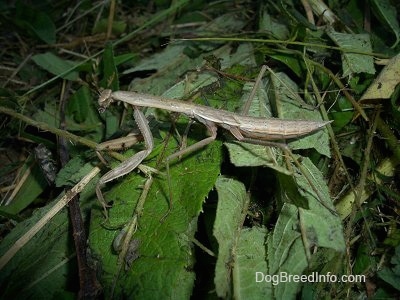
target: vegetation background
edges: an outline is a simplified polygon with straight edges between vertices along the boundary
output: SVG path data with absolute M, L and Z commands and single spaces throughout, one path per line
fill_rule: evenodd
M 235 298 L 239 299 L 350 298 L 392 299 L 400 297 L 399 161 L 399 140 L 399 2 L 387 0 L 219 1 L 153 1 L 26 1 L 2 2 L 0 6 L 1 41 L 0 64 L 0 138 L 1 192 L 0 298 L 138 298 L 142 299 Z M 101 175 L 144 148 L 132 115 L 132 108 L 114 105 L 100 115 L 97 100 L 101 89 L 130 90 L 184 100 L 239 113 L 250 97 L 249 115 L 268 118 L 320 120 L 333 120 L 325 129 L 305 137 L 286 141 L 291 150 L 288 154 L 277 148 L 235 142 L 223 129 L 214 143 L 171 162 L 169 175 L 165 167 L 165 158 L 183 147 L 204 139 L 208 134 L 200 123 L 191 124 L 187 117 L 151 108 L 145 108 L 156 146 L 139 170 L 107 184 L 102 189 L 109 206 L 107 220 L 95 194 L 95 186 Z M 131 131 L 136 142 L 118 154 L 113 147 L 101 152 L 109 166 L 102 165 L 95 152 L 100 142 L 126 136 Z M 316 281 L 285 280 L 285 275 L 306 275 Z M 256 272 L 262 272 L 267 280 L 257 282 Z M 315 274 L 327 275 L 326 282 L 316 279 Z M 171 200 L 173 209 L 165 217 Z M 350 281 L 339 281 L 345 274 Z

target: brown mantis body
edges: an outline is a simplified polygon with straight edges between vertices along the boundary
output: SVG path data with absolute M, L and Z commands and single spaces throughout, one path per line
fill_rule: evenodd
M 194 151 L 207 145 L 216 139 L 218 126 L 227 130 L 238 140 L 254 144 L 282 146 L 282 144 L 273 143 L 274 140 L 291 139 L 300 137 L 315 132 L 331 122 L 328 121 L 287 120 L 245 116 L 231 112 L 186 102 L 133 92 L 104 90 L 99 97 L 99 111 L 103 112 L 112 102 L 119 101 L 132 105 L 134 109 L 134 116 L 136 121 L 145 141 L 146 149 L 139 152 L 129 159 L 114 169 L 105 174 L 99 181 L 96 190 L 97 195 L 104 207 L 106 207 L 104 199 L 101 192 L 101 187 L 106 183 L 127 174 L 137 167 L 150 153 L 153 148 L 153 138 L 151 132 L 144 115 L 138 107 L 151 107 L 185 114 L 189 117 L 198 121 L 206 126 L 209 132 L 210 136 L 178 152 L 173 154 L 167 158 L 167 172 L 168 170 L 168 162 L 173 159 L 186 153 Z
M 111 92 L 110 90 L 104 90 L 99 99 L 100 110 L 104 110 L 114 101 L 120 101 L 134 106 L 143 107 L 151 107 L 181 113 L 202 123 L 213 133 L 215 127 L 221 127 L 229 131 L 239 141 L 249 138 L 269 141 L 276 140 L 297 138 L 311 133 L 323 127 L 330 122 L 299 120 L 265 119 L 267 118 L 245 116 L 235 113 L 196 104 L 139 93 L 122 91 Z

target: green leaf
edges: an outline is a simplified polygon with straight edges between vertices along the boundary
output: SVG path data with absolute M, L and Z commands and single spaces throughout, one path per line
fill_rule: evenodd
M 45 12 L 36 10 L 36 9 L 23 3 L 21 1 L 17 1 L 16 8 L 16 17 L 15 22 L 21 27 L 26 29 L 35 35 L 43 41 L 49 44 L 54 44 L 56 40 L 56 27 L 51 19 Z
M 75 131 L 82 135 L 82 133 L 88 133 L 87 137 L 98 142 L 101 139 L 103 130 L 100 121 L 98 112 L 94 105 L 93 97 L 87 87 L 81 87 L 71 98 L 66 108 L 65 123 L 68 131 Z M 60 122 L 59 117 L 59 111 L 53 98 L 49 97 L 49 100 L 45 102 L 43 110 L 37 110 L 35 113 L 33 118 L 38 121 L 48 124 L 52 127 L 59 127 Z
M 341 129 L 349 123 L 350 123 L 353 117 L 353 109 L 352 105 L 345 97 L 341 96 L 339 96 L 335 104 L 334 108 L 335 109 L 330 111 L 330 115 L 333 120 L 334 120 L 333 125 L 336 131 Z
M 47 101 L 44 105 L 44 109 L 42 110 L 37 110 L 33 117 L 36 121 L 44 122 L 49 125 L 53 127 L 58 127 L 60 123 L 59 119 L 59 115 L 57 110 L 56 103 L 53 101 Z
M 66 126 L 72 131 L 87 132 L 87 138 L 96 141 L 100 141 L 103 135 L 103 129 L 100 122 L 100 117 L 98 111 L 95 106 L 95 102 L 93 100 L 93 96 L 91 92 L 87 86 L 83 86 L 76 91 L 68 102 L 66 112 L 67 110 Z
M 48 15 L 42 12 L 37 12 L 37 13 L 31 22 L 27 23 L 27 27 L 28 26 L 35 32 L 37 36 L 45 42 L 49 44 L 54 44 L 56 41 L 56 26 Z
M 265 32 L 269 34 L 274 38 L 278 40 L 285 40 L 289 39 L 290 35 L 290 33 L 286 25 L 281 23 L 277 20 L 276 20 L 268 13 L 266 9 L 264 9 L 259 22 L 259 28 L 260 32 Z
M 186 46 L 178 44 L 171 44 L 167 46 L 165 50 L 150 57 L 143 59 L 133 68 L 127 70 L 122 74 L 129 74 L 133 72 L 152 70 L 157 70 L 157 74 L 161 74 L 165 73 L 169 76 L 157 76 L 154 78 L 136 79 L 131 84 L 135 90 L 146 93 L 150 92 L 156 95 L 160 95 L 176 83 L 181 75 L 189 69 L 193 68 L 202 64 L 202 58 L 193 59 L 189 59 L 183 52 Z
M 307 174 L 312 183 L 308 181 L 305 175 L 301 173 L 294 177 L 298 186 L 300 194 L 308 200 L 309 209 L 305 209 L 299 208 L 301 225 L 299 226 L 303 226 L 303 232 L 307 232 L 307 238 L 309 238 L 310 243 L 315 244 L 321 247 L 332 249 L 338 252 L 343 252 L 345 249 L 345 243 L 341 219 L 338 215 L 334 213 L 335 209 L 331 199 L 328 187 L 321 171 L 313 164 L 309 158 L 304 158 L 301 163 L 304 167 L 303 171 Z M 311 188 L 313 185 L 315 189 Z
M 391 259 L 391 264 L 394 266 L 390 268 L 389 267 L 385 267 L 377 273 L 379 277 L 380 278 L 391 285 L 393 287 L 399 291 L 400 291 L 399 283 L 400 279 L 400 245 L 398 245 L 395 249 L 395 253 Z
M 359 54 L 355 53 L 343 52 L 342 55 L 342 63 L 343 77 L 352 76 L 355 74 L 360 73 L 375 74 L 374 62 L 372 56 L 368 55 Z M 355 51 L 366 52 L 372 52 L 372 47 L 369 34 L 348 34 L 336 32 L 332 30 L 327 30 L 327 33 L 332 40 L 341 48 Z
M 251 228 L 245 228 L 241 230 L 235 251 L 235 258 L 233 264 L 233 270 L 232 275 L 234 295 L 235 299 L 272 299 L 272 287 L 264 282 L 258 283 L 256 272 L 266 271 L 268 268 L 267 262 L 265 259 L 267 255 L 265 245 L 265 241 L 267 234 L 267 230 L 262 227 L 255 227 Z
M 272 53 L 274 54 L 269 54 L 270 57 L 283 63 L 289 67 L 298 77 L 301 77 L 302 71 L 304 70 L 304 66 L 301 62 L 298 57 L 293 55 L 294 54 L 276 53 Z
M 68 161 L 68 162 L 59 172 L 57 175 L 56 182 L 55 182 L 57 187 L 72 186 L 78 183 L 93 167 L 91 164 L 85 162 L 83 158 L 79 156 L 77 156 Z
M 277 116 L 282 119 L 303 120 L 313 120 L 322 121 L 320 113 L 312 106 L 304 102 L 304 100 L 299 96 L 298 87 L 285 73 L 275 73 L 271 75 L 271 81 L 268 83 L 266 88 L 269 92 L 268 102 L 272 103 Z M 330 157 L 329 137 L 327 131 L 322 129 L 307 136 L 295 139 L 289 143 L 290 149 L 306 149 L 313 148 L 321 154 Z
M 226 298 L 230 292 L 232 282 L 231 275 L 232 267 L 230 263 L 234 258 L 234 254 L 237 246 L 236 242 L 240 234 L 240 228 L 242 225 L 244 219 L 243 215 L 245 208 L 247 197 L 244 185 L 242 183 L 232 179 L 221 177 L 216 181 L 216 187 L 218 194 L 218 206 L 213 230 L 213 234 L 218 242 L 218 257 L 215 269 L 215 277 L 214 279 L 216 290 L 218 297 Z
M 103 78 L 100 83 L 100 86 L 106 89 L 110 89 L 114 91 L 119 90 L 119 79 L 114 56 L 113 47 L 111 43 L 107 43 L 106 47 L 103 54 L 102 64 L 103 66 Z
M 396 47 L 400 40 L 400 29 L 396 14 L 396 7 L 392 6 L 389 0 L 372 0 L 370 3 L 372 8 L 371 10 L 378 19 L 387 27 L 391 29 L 394 34 L 396 39 L 394 44 L 390 47 L 392 48 Z
M 280 13 L 286 17 L 284 18 L 286 18 L 295 24 L 295 28 L 298 29 L 302 27 L 308 28 L 312 30 L 316 29 L 315 25 L 314 25 L 307 20 L 305 16 L 301 13 L 300 12 L 292 2 L 293 1 L 279 1 L 277 4 L 279 5 Z
M 265 272 L 269 275 L 275 275 L 269 282 L 263 283 L 269 286 L 273 293 L 271 298 L 278 299 L 294 299 L 300 286 L 300 283 L 290 282 L 285 284 L 283 280 L 279 280 L 279 276 L 287 274 L 295 274 L 299 275 L 303 273 L 307 266 L 307 259 L 300 233 L 297 229 L 298 217 L 298 210 L 295 206 L 288 204 L 284 204 L 281 211 L 273 232 L 268 236 L 267 243 L 268 268 Z M 273 284 L 275 288 L 271 288 Z
M 119 233 L 121 228 L 131 219 L 143 186 L 146 180 L 141 175 L 133 173 L 123 178 L 109 193 L 105 193 L 105 198 L 113 201 L 113 206 L 109 211 L 109 221 L 106 227 L 100 225 L 105 222 L 100 207 L 92 213 L 91 227 L 89 241 L 93 255 L 100 260 L 103 271 L 102 281 L 106 296 L 110 298 L 110 292 L 115 284 L 114 298 L 119 298 L 126 294 L 130 298 L 146 299 L 151 298 L 166 298 L 187 299 L 191 295 L 194 284 L 195 275 L 192 269 L 194 264 L 192 240 L 196 231 L 198 217 L 205 198 L 213 187 L 220 171 L 221 155 L 221 143 L 217 141 L 190 155 L 186 155 L 179 161 L 173 161 L 170 165 L 170 173 L 172 200 L 173 209 L 162 222 L 162 218 L 168 210 L 169 192 L 166 176 L 154 175 L 153 182 L 145 202 L 143 212 L 138 221 L 139 226 L 133 238 L 140 244 L 137 250 L 139 256 L 126 271 L 122 270 L 120 276 L 117 261 L 118 255 L 110 249 L 114 239 Z M 178 145 L 171 137 L 167 147 L 168 153 L 176 152 Z M 154 157 L 149 161 L 144 162 L 154 167 L 158 158 Z M 160 144 L 162 140 L 156 139 L 155 144 Z M 195 142 L 189 137 L 189 143 Z M 168 279 L 164 278 L 168 273 Z M 112 230 L 106 228 L 117 228 Z
M 0 292 L 0 298 L 5 299 L 51 299 L 57 293 L 65 294 L 68 289 L 70 282 L 67 278 L 71 278 L 71 272 L 74 268 L 75 263 L 74 259 L 74 251 L 70 244 L 71 240 L 67 211 L 64 209 L 46 224 L 41 231 L 30 239 L 28 243 L 24 245 L 0 272 L 0 282 L 3 284 Z M 6 236 L 0 245 L 0 256 L 3 256 L 6 251 L 24 234 L 40 220 L 43 215 L 49 211 L 56 201 L 53 201 L 45 207 L 37 209 L 32 217 L 16 225 L 12 232 Z
M 43 192 L 47 185 L 46 180 L 39 166 L 35 161 L 32 154 L 25 162 L 21 169 L 21 174 L 25 175 L 19 180 L 23 180 L 22 184 L 19 189 L 17 193 L 13 198 L 13 201 L 9 205 L 0 207 L 0 214 L 10 214 L 15 215 L 19 214 L 22 210 L 29 206 L 32 202 L 36 200 L 39 195 Z
M 115 65 L 118 66 L 124 63 L 131 61 L 137 60 L 139 58 L 139 54 L 135 53 L 127 53 L 119 55 L 115 57 L 114 56 Z
M 387 99 L 391 97 L 395 89 L 400 82 L 399 70 L 400 68 L 400 53 L 390 59 L 385 67 L 375 79 L 372 84 L 368 87 L 367 91 L 362 95 L 361 100 L 372 99 Z
M 96 26 L 95 26 L 92 31 L 93 34 L 100 33 L 105 33 L 107 32 L 108 24 L 108 18 L 104 18 L 95 23 Z M 112 26 L 112 33 L 118 36 L 125 32 L 127 25 L 125 21 L 115 21 L 114 19 Z
M 280 165 L 276 158 L 279 154 L 279 150 L 275 148 L 267 146 L 249 144 L 247 143 L 231 142 L 225 144 L 229 152 L 230 161 L 237 167 L 245 167 L 267 166 L 280 172 L 286 174 L 291 173 L 286 169 Z
M 223 67 L 226 68 L 237 63 L 254 66 L 255 62 L 252 45 L 249 43 L 239 45 L 237 49 L 233 50 L 231 45 L 225 46 L 212 52 L 208 52 L 196 58 L 191 58 L 186 55 L 187 45 L 183 44 L 172 43 L 167 46 L 164 51 L 155 54 L 148 58 L 143 59 L 134 67 L 123 72 L 124 75 L 140 71 L 157 70 L 156 76 L 151 76 L 147 78 L 134 80 L 131 84 L 131 88 L 137 91 L 159 95 L 163 94 L 167 90 L 175 85 L 178 81 L 190 85 L 193 80 L 195 74 L 185 77 L 184 81 L 181 76 L 204 65 L 204 56 L 212 54 L 223 61 Z M 215 74 L 210 73 L 200 75 L 216 78 Z M 185 91 L 195 92 L 192 89 L 186 87 Z M 186 92 L 185 96 L 191 93 Z M 214 45 L 211 50 L 215 48 Z M 235 25 L 241 24 L 240 22 Z
M 303 167 L 301 172 L 296 171 L 294 178 L 295 186 L 290 187 L 282 174 L 278 174 L 278 181 L 280 185 L 280 201 L 284 203 L 281 210 L 273 232 L 268 239 L 268 274 L 276 276 L 274 298 L 283 299 L 295 297 L 302 282 L 283 282 L 286 275 L 299 275 L 306 274 L 314 268 L 322 271 L 328 263 L 334 261 L 344 253 L 346 246 L 340 217 L 333 213 L 334 208 L 330 197 L 328 188 L 320 172 L 307 157 L 301 163 Z M 300 197 L 306 200 L 309 208 L 301 208 L 297 203 Z M 319 252 L 313 253 L 309 252 L 313 247 L 317 247 Z M 311 182 L 306 179 L 306 173 Z M 327 271 L 332 271 L 328 266 Z M 297 185 L 297 193 L 294 191 Z
M 78 123 L 83 123 L 86 119 L 89 113 L 89 108 L 91 103 L 92 105 L 93 101 L 93 100 L 91 96 L 90 91 L 86 86 L 83 86 L 76 92 L 74 94 L 68 102 L 67 112 L 69 116 L 73 117 L 76 121 Z
M 279 165 L 277 165 L 274 151 L 268 147 L 264 146 L 245 143 L 240 143 L 235 141 L 236 142 L 225 143 L 230 155 L 230 160 L 234 165 L 239 167 L 244 166 L 268 166 L 272 168 L 276 167 L 281 169 Z M 264 81 L 261 82 L 261 88 L 258 89 L 251 102 L 249 110 L 246 114 L 250 116 L 271 118 L 271 110 L 268 101 L 268 97 L 265 89 L 264 88 Z M 253 88 L 254 84 L 252 83 L 246 83 L 243 87 L 243 93 L 240 102 L 242 107 L 244 106 Z
M 60 75 L 71 69 L 75 67 L 78 63 L 67 60 L 62 59 L 55 55 L 47 51 L 46 53 L 34 55 L 32 59 L 36 64 L 52 74 L 56 75 Z M 78 72 L 74 71 L 71 71 L 61 77 L 65 79 L 74 81 L 78 80 L 79 76 Z
M 379 262 L 376 257 L 370 255 L 370 250 L 369 245 L 363 243 L 363 244 L 359 245 L 355 256 L 354 269 L 354 273 L 357 274 L 365 274 L 365 273 Z

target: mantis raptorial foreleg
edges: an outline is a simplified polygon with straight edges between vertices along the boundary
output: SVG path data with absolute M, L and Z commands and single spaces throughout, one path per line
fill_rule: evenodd
M 143 137 L 139 134 L 131 132 L 127 136 L 100 143 L 96 148 L 96 151 L 113 150 L 124 149 L 129 148 L 141 141 L 143 140 Z
M 143 139 L 142 135 L 135 133 L 131 133 L 127 135 L 127 136 L 100 143 L 96 148 L 96 153 L 101 162 L 106 165 L 108 164 L 101 153 L 101 151 L 108 150 L 116 150 L 125 149 L 129 148 L 138 143 L 138 142 L 143 140 Z
M 107 218 L 107 208 L 108 206 L 102 194 L 101 189 L 105 183 L 106 183 L 129 173 L 135 169 L 151 152 L 154 146 L 153 143 L 153 137 L 149 126 L 145 117 L 143 113 L 140 109 L 134 106 L 134 117 L 140 131 L 143 137 L 145 144 L 146 149 L 141 151 L 137 153 L 132 157 L 123 162 L 118 166 L 111 170 L 101 177 L 96 187 L 96 194 L 103 207 L 106 216 Z

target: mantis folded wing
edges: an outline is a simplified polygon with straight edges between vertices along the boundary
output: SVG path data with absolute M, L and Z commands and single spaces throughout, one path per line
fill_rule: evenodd
M 134 107 L 134 117 L 144 139 L 146 149 L 137 153 L 131 158 L 123 162 L 119 166 L 105 174 L 100 180 L 96 188 L 96 193 L 104 208 L 105 212 L 107 206 L 101 191 L 101 187 L 106 183 L 127 174 L 133 170 L 149 155 L 153 148 L 153 138 L 145 116 L 137 107 L 152 107 L 185 114 L 189 117 L 198 121 L 206 126 L 210 136 L 190 146 L 167 157 L 167 174 L 169 174 L 169 161 L 186 153 L 194 151 L 207 145 L 216 139 L 218 126 L 227 130 L 238 140 L 254 144 L 278 146 L 282 148 L 282 144 L 273 143 L 274 140 L 289 139 L 297 138 L 321 129 L 331 121 L 284 120 L 245 116 L 231 112 L 185 102 L 132 92 L 104 90 L 101 94 L 98 101 L 100 106 L 99 111 L 102 112 L 114 101 L 121 101 Z

